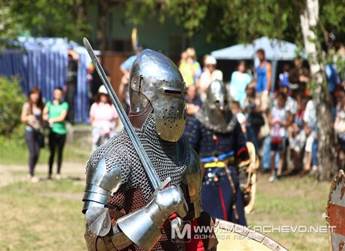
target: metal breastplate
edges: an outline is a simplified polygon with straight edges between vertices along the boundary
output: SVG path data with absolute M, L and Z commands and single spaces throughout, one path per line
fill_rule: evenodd
M 236 125 L 237 121 L 236 116 L 234 116 L 230 113 L 228 114 L 229 118 L 230 119 L 226 119 L 222 116 L 213 112 L 206 106 L 203 107 L 203 108 L 198 111 L 195 115 L 195 117 L 200 123 L 206 127 L 206 128 L 219 133 L 227 133 L 233 131 Z

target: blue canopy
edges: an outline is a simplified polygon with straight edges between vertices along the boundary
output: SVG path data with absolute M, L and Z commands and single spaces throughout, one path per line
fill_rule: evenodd
M 27 94 L 32 87 L 39 87 L 45 100 L 51 100 L 54 87 L 65 86 L 67 77 L 68 55 L 68 50 L 73 49 L 79 56 L 77 79 L 77 91 L 75 99 L 75 122 L 87 122 L 88 118 L 88 110 L 89 106 L 88 95 L 87 69 L 90 59 L 85 48 L 81 47 L 77 43 L 61 38 L 32 38 L 20 37 L 16 40 L 10 43 L 19 49 L 6 49 L 0 53 L 0 75 L 11 77 L 19 77 L 23 91 Z

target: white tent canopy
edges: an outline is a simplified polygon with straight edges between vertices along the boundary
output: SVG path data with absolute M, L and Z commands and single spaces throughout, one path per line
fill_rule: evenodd
M 213 56 L 217 59 L 226 60 L 247 60 L 254 59 L 256 51 L 260 48 L 265 50 L 266 58 L 273 61 L 280 60 L 293 60 L 296 56 L 297 46 L 294 44 L 286 41 L 274 39 L 270 39 L 267 37 L 262 37 L 255 40 L 250 44 L 240 44 L 232 46 L 226 48 L 213 51 L 211 54 Z

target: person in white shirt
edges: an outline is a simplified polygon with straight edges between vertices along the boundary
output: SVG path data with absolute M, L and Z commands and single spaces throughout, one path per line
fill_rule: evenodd
M 220 70 L 216 69 L 217 60 L 212 56 L 208 55 L 206 57 L 205 55 L 204 66 L 204 70 L 200 77 L 200 78 L 197 85 L 200 97 L 203 102 L 206 98 L 206 91 L 208 87 L 213 80 L 218 80 L 222 81 L 223 79 L 223 74 Z

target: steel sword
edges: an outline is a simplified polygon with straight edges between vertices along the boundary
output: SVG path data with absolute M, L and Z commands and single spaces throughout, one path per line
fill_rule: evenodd
M 86 37 L 84 37 L 83 40 L 84 45 L 90 56 L 92 61 L 95 66 L 100 78 L 108 93 L 118 114 L 120 119 L 123 124 L 124 129 L 128 135 L 143 165 L 145 171 L 154 189 L 155 190 L 163 188 L 171 181 L 171 178 L 169 177 L 162 183 L 154 168 L 152 164 L 135 131 L 117 96 L 110 83 L 99 61 L 95 55 L 93 49 L 91 45 Z

